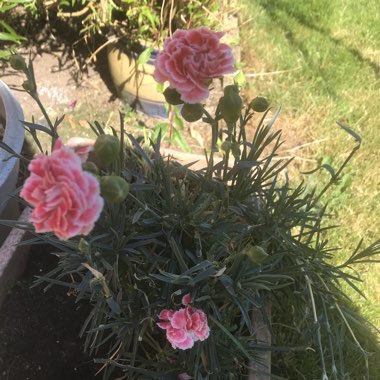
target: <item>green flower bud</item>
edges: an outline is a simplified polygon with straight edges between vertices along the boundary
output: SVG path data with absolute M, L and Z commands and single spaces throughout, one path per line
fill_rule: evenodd
M 97 163 L 103 167 L 106 167 L 118 158 L 120 153 L 120 142 L 115 136 L 102 134 L 104 135 L 98 136 L 94 146 L 94 153 Z
M 224 92 L 224 96 L 220 98 L 219 103 L 219 108 L 222 116 L 226 123 L 230 124 L 234 123 L 239 119 L 243 105 L 242 97 L 240 97 L 238 87 L 234 85 L 230 85 L 225 87 Z
M 235 142 L 236 143 L 233 143 L 231 148 L 232 154 L 235 158 L 240 158 L 240 147 L 239 143 Z
M 86 161 L 86 162 L 82 164 L 82 168 L 83 170 L 95 175 L 96 176 L 100 175 L 99 174 L 99 170 L 95 163 L 94 163 L 90 161 Z
M 100 178 L 100 183 L 101 195 L 108 201 L 114 203 L 121 203 L 127 196 L 129 192 L 129 184 L 120 176 L 111 175 L 109 176 L 105 176 Z
M 250 260 L 256 264 L 261 264 L 265 262 L 265 261 L 269 256 L 268 254 L 262 247 L 258 246 L 246 246 L 242 253 L 247 256 Z
M 231 149 L 231 142 L 229 141 L 224 141 L 221 145 L 221 150 L 225 152 L 229 152 Z
M 177 91 L 177 90 L 173 88 L 167 87 L 163 93 L 165 98 L 166 102 L 172 105 L 177 105 L 185 103 L 182 101 L 181 96 Z
M 265 97 L 258 96 L 251 101 L 250 106 L 255 112 L 264 112 L 268 109 L 270 105 L 268 101 Z
M 14 70 L 21 71 L 25 71 L 27 68 L 25 60 L 22 56 L 17 54 L 13 54 L 10 58 L 9 61 L 10 65 Z
M 36 91 L 36 89 L 34 85 L 30 80 L 27 80 L 22 83 L 22 87 L 27 91 L 32 93 Z
M 237 85 L 227 85 L 224 89 L 224 95 L 227 96 L 237 94 L 239 94 L 239 89 Z
M 81 253 L 88 254 L 90 251 L 90 245 L 85 239 L 81 238 L 78 245 L 78 248 Z
M 203 107 L 200 103 L 192 104 L 185 103 L 182 108 L 181 113 L 182 117 L 187 121 L 190 122 L 194 122 L 202 118 L 203 112 Z

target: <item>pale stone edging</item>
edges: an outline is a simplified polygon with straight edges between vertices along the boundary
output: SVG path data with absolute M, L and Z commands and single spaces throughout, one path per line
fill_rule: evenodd
M 27 231 L 17 228 L 13 228 L 0 248 L 0 308 L 8 292 L 17 280 L 24 272 L 26 266 L 29 248 L 29 246 L 24 245 L 20 245 L 27 235 Z M 20 222 L 27 222 L 32 211 L 30 208 L 26 208 L 21 215 L 19 219 Z
M 10 147 L 15 153 L 20 154 L 24 141 L 23 114 L 21 106 L 8 87 L 4 82 L 0 80 L 0 123 L 2 128 L 4 128 L 2 141 Z M 6 219 L 17 220 L 20 213 L 17 201 L 11 197 L 15 189 L 19 171 L 19 159 L 14 157 L 10 158 L 11 154 L 0 147 L 0 219 Z M 6 237 L 10 233 L 10 228 L 5 226 L 0 225 L 0 247 Z

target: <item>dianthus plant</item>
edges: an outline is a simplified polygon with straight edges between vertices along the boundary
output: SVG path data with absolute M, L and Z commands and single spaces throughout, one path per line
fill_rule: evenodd
M 325 186 L 315 189 L 292 185 L 284 173 L 289 161 L 275 158 L 281 144 L 279 132 L 272 129 L 279 112 L 273 112 L 265 98 L 257 97 L 244 107 L 237 84 L 226 86 L 213 116 L 201 103 L 208 97 L 210 81 L 234 71 L 234 62 L 230 47 L 220 42 L 222 35 L 201 27 L 195 30 L 174 32 L 157 58 L 155 79 L 168 85 L 164 93 L 168 102 L 181 107 L 183 118 L 192 121 L 201 119 L 210 125 L 211 143 L 204 169 L 194 170 L 160 154 L 160 141 L 150 146 L 141 146 L 133 136 L 125 132 L 123 124 L 109 136 L 98 123 L 93 123 L 94 141 L 77 140 L 64 143 L 59 139 L 60 120 L 53 124 L 40 103 L 31 65 L 14 58 L 13 65 L 28 74 L 24 87 L 37 101 L 47 118 L 48 128 L 25 123 L 33 137 L 39 128 L 52 136 L 52 154 L 40 153 L 29 164 L 31 174 L 19 195 L 33 207 L 32 218 L 27 226 L 37 238 L 54 246 L 59 260 L 55 269 L 39 278 L 36 283 L 61 284 L 73 290 L 78 300 L 87 300 L 92 308 L 80 333 L 84 340 L 84 348 L 93 356 L 105 379 L 242 379 L 262 375 L 298 377 L 303 371 L 306 378 L 343 379 L 351 372 L 345 349 L 353 344 L 362 356 L 363 376 L 369 378 L 368 355 L 353 331 L 358 319 L 348 306 L 339 284 L 342 280 L 355 288 L 356 275 L 349 270 L 353 264 L 371 261 L 380 250 L 379 241 L 367 248 L 358 247 L 344 263 L 335 266 L 330 260 L 334 251 L 327 243 L 325 233 L 328 227 L 321 199 L 331 185 L 339 181 L 343 169 L 361 144 L 360 137 L 344 125 L 340 126 L 353 137 L 353 150 L 338 171 L 328 167 L 331 179 Z M 308 365 L 292 371 L 284 359 L 289 352 Z M 248 142 L 245 129 L 253 115 L 263 115 Z

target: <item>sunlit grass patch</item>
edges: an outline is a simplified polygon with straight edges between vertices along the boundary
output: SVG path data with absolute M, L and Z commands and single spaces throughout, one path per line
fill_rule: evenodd
M 361 148 L 345 172 L 350 182 L 343 191 L 338 187 L 324 199 L 330 202 L 335 217 L 331 223 L 341 225 L 340 229 L 331 231 L 329 238 L 332 245 L 342 248 L 333 259 L 337 262 L 344 260 L 352 251 L 361 238 L 368 243 L 380 238 L 380 230 L 378 213 L 380 202 L 380 166 L 378 156 L 380 144 L 380 99 L 379 95 L 380 87 L 380 14 L 377 1 L 373 0 L 362 4 L 358 1 L 344 0 L 303 2 L 263 0 L 243 1 L 245 21 L 242 27 L 243 57 L 248 84 L 247 96 L 263 95 L 268 97 L 274 105 L 281 105 L 286 137 L 291 136 L 293 131 L 301 136 L 304 143 L 327 139 L 320 143 L 311 145 L 301 153 L 304 158 L 315 158 L 320 162 L 330 157 L 332 168 L 343 162 L 353 143 L 352 139 L 344 134 L 334 122 L 338 119 L 361 135 L 363 142 Z M 363 283 L 361 288 L 367 297 L 366 301 L 354 291 L 345 287 L 362 314 L 376 324 L 380 326 L 380 277 L 379 266 L 374 264 L 364 264 L 359 268 Z M 328 173 L 315 174 L 315 183 L 328 180 Z M 305 162 L 305 170 L 313 165 Z

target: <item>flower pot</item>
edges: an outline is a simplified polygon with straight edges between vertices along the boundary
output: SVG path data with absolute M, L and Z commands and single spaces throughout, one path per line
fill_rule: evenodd
M 27 258 L 29 246 L 20 244 L 25 238 L 27 234 L 26 231 L 16 228 L 12 228 L 7 237 L 0 247 L 0 308 L 3 301 L 9 290 L 20 276 L 22 275 L 25 269 Z M 26 208 L 21 215 L 18 220 L 20 223 L 28 221 L 32 210 L 30 208 Z
M 10 147 L 15 153 L 20 154 L 24 141 L 23 112 L 19 103 L 13 95 L 6 84 L 0 80 L 0 122 L 3 131 L 2 136 L 2 141 Z M 18 206 L 16 201 L 10 197 L 15 189 L 19 171 L 19 160 L 10 153 L 0 148 L 0 219 L 17 219 L 19 212 Z M 9 230 L 0 226 L 0 245 L 3 241 Z
M 152 116 L 167 117 L 167 113 L 165 107 L 165 99 L 163 95 L 157 91 L 157 82 L 153 79 L 154 67 L 154 61 L 159 51 L 153 50 L 150 58 L 146 64 L 137 64 L 138 56 L 147 48 L 139 44 L 127 49 L 123 43 L 114 43 L 109 45 L 107 53 L 109 70 L 118 95 L 129 104 L 145 114 Z

